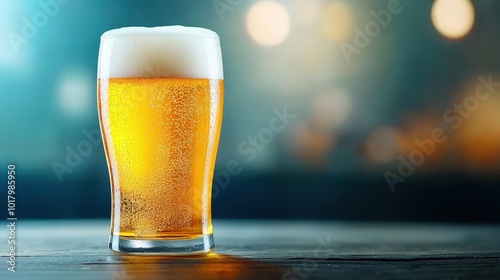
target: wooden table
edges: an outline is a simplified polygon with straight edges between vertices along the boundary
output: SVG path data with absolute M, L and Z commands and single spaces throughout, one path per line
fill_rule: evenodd
M 206 256 L 184 257 L 133 256 L 116 254 L 107 249 L 109 221 L 101 220 L 41 221 L 28 221 L 18 220 L 17 225 L 17 273 L 7 271 L 7 227 L 2 226 L 0 238 L 1 259 L 0 279 L 32 279 L 37 280 L 78 279 L 93 280 L 106 279 L 117 280 L 168 279 L 280 279 L 293 280 L 316 279 L 464 279 L 500 279 L 500 226 L 444 225 L 315 222 L 309 221 L 251 221 L 227 220 L 214 222 L 216 250 Z

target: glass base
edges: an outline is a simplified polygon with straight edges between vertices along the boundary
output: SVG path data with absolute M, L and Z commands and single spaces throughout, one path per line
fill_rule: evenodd
M 170 240 L 140 240 L 128 238 L 121 238 L 118 236 L 112 235 L 110 239 L 109 247 L 112 251 L 131 254 L 164 255 L 189 255 L 204 254 L 213 250 L 214 246 L 213 234 L 205 234 L 198 238 L 192 239 Z

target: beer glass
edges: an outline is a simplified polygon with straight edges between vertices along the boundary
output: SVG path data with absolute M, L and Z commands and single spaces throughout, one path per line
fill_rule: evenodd
M 219 39 L 216 33 L 207 29 L 177 26 L 148 28 L 142 27 L 130 27 L 112 30 L 104 33 L 101 38 L 98 67 L 98 110 L 109 171 L 112 195 L 111 231 L 109 246 L 112 251 L 140 254 L 196 254 L 209 252 L 214 248 L 211 209 L 211 189 L 222 118 L 223 104 L 223 70 Z

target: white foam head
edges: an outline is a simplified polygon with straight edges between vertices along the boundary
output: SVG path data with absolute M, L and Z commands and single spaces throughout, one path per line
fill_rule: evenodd
M 129 27 L 111 30 L 106 32 L 102 35 L 99 56 L 98 77 L 102 79 L 113 78 L 169 77 L 186 78 L 223 79 L 223 70 L 219 36 L 213 31 L 201 28 L 178 26 L 165 26 L 163 27 Z

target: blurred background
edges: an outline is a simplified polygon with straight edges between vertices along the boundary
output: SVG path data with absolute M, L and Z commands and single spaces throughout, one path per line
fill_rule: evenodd
M 101 139 L 96 137 L 99 126 L 96 104 L 96 72 L 100 35 L 107 30 L 125 26 L 188 25 L 212 29 L 220 35 L 225 71 L 225 110 L 214 182 L 213 217 L 218 218 L 313 219 L 401 221 L 500 222 L 500 28 L 500 2 L 493 0 L 400 0 L 289 0 L 285 1 L 201 0 L 106 0 L 0 0 L 0 163 L 1 181 L 6 182 L 7 164 L 15 164 L 17 172 L 17 214 L 19 218 L 85 218 L 110 216 L 110 189 L 107 165 Z M 284 128 L 277 131 L 270 122 L 277 117 Z M 68 162 L 68 155 L 74 151 L 80 159 Z M 238 164 L 237 173 L 227 171 Z M 0 211 L 0 218 L 6 218 L 6 211 Z

